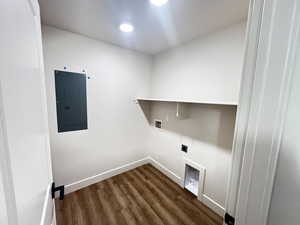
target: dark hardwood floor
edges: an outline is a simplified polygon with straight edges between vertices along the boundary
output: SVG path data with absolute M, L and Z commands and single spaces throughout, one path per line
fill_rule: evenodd
M 183 189 L 151 165 L 147 164 L 125 173 L 116 176 L 85 188 L 76 192 L 66 195 L 63 201 L 56 200 L 56 210 L 58 225 L 156 225 L 221 225 L 224 220 L 201 203 L 191 194 L 187 191 Z

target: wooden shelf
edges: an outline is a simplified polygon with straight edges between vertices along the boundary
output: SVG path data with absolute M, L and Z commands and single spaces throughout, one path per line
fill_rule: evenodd
M 203 101 L 198 101 L 188 100 L 172 99 L 168 99 L 150 98 L 146 98 L 140 97 L 135 100 L 139 101 L 143 101 L 158 102 L 166 102 L 183 103 L 200 104 L 220 105 L 236 106 L 239 104 L 236 102 L 221 102 Z

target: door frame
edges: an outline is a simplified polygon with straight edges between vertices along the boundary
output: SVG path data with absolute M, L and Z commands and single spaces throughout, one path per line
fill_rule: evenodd
M 244 151 L 244 146 L 250 110 L 251 97 L 253 93 L 254 74 L 256 66 L 257 56 L 262 18 L 263 0 L 250 0 L 245 40 L 245 51 L 244 55 L 242 77 L 240 87 L 239 103 L 237 107 L 237 112 L 233 143 L 231 161 L 230 175 L 227 184 L 225 207 L 226 212 L 233 216 L 237 215 L 236 214 L 237 192 L 238 194 Z
M 296 56 L 296 49 L 297 41 L 300 41 L 299 35 L 300 29 L 300 3 L 296 0 L 281 1 L 277 0 L 251 0 L 249 10 L 246 39 L 246 47 L 240 98 L 233 145 L 232 164 L 227 190 L 226 211 L 236 218 L 236 225 L 258 225 L 267 224 L 268 216 L 282 135 L 284 129 L 284 125 Z M 268 128 L 264 130 L 259 126 L 262 122 Z M 273 95 L 279 98 L 266 99 Z
M 45 119 L 46 127 L 49 132 L 48 115 L 47 101 L 46 90 L 46 86 L 44 66 L 43 45 L 42 41 L 41 22 L 40 9 L 39 4 L 37 0 L 27 0 L 32 12 L 36 25 L 36 32 L 38 36 L 37 41 L 37 48 L 39 55 L 39 67 L 42 78 L 42 85 L 43 93 L 45 101 L 44 103 L 45 113 Z M 50 140 L 49 133 L 45 137 L 47 161 L 49 161 L 48 167 L 48 171 L 51 178 L 51 181 L 48 186 L 45 193 L 43 208 L 41 218 L 40 225 L 47 225 L 51 222 L 51 225 L 56 225 L 55 203 L 55 199 L 52 199 L 52 186 L 53 178 L 51 157 Z

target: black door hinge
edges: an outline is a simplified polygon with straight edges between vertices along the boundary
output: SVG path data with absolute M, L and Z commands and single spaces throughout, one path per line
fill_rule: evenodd
M 55 187 L 55 183 L 53 181 L 52 186 L 52 190 L 51 188 L 52 195 L 52 199 L 56 198 L 55 197 L 55 193 L 59 191 L 59 199 L 62 200 L 64 199 L 64 191 L 65 193 L 63 184 L 62 186 Z
M 227 213 L 226 212 L 225 216 L 224 220 L 225 218 L 225 223 L 229 225 L 234 225 L 235 223 L 235 218 Z

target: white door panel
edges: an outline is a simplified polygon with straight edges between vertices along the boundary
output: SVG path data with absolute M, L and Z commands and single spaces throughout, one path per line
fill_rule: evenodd
M 1 86 L 3 98 L 3 111 L 5 115 L 5 119 L 8 148 L 5 150 L 9 152 L 17 213 L 19 225 L 32 225 L 41 223 L 45 198 L 49 191 L 48 187 L 52 181 L 49 147 L 49 143 L 46 102 L 44 80 L 40 25 L 39 12 L 38 5 L 36 0 L 2 0 L 0 3 L 1 12 L 0 17 L 1 31 L 0 40 Z
M 236 213 L 236 224 L 241 225 L 263 225 L 267 224 L 274 180 L 279 152 L 287 146 L 282 146 L 282 137 L 285 138 L 285 121 L 288 110 L 288 105 L 290 98 L 291 85 L 293 76 L 293 70 L 297 63 L 295 60 L 300 38 L 300 0 L 286 0 L 282 1 L 266 0 L 253 0 L 252 2 L 259 5 L 250 9 L 255 9 L 260 16 L 259 22 L 256 27 L 259 32 L 258 36 L 252 37 L 248 35 L 249 41 L 253 38 L 258 41 L 255 56 L 255 63 L 252 67 L 253 69 L 244 75 L 249 77 L 243 85 L 245 87 L 250 88 L 250 98 L 245 100 L 239 107 L 247 108 L 248 114 L 248 119 L 239 122 L 245 123 L 246 129 L 236 138 L 243 138 L 241 147 L 243 154 L 243 160 L 237 198 Z M 292 179 L 292 174 L 298 176 L 294 167 L 291 175 L 282 176 L 280 172 L 277 175 L 277 181 L 281 182 L 285 179 L 289 177 L 292 188 L 290 190 L 288 184 L 280 184 L 281 194 L 289 192 L 285 197 L 291 197 L 283 200 L 273 196 L 273 207 L 271 211 L 270 225 L 281 224 L 279 225 L 299 224 L 299 220 L 297 220 L 297 212 L 299 215 L 299 200 L 298 195 L 290 194 L 297 186 Z M 297 127 L 295 130 L 291 129 L 289 134 L 292 139 L 297 138 L 295 134 L 299 135 L 296 131 L 299 125 L 298 116 L 294 116 L 291 124 Z M 284 165 L 295 166 L 294 157 L 290 154 L 290 161 L 285 160 Z M 290 138 L 288 145 L 299 152 L 296 145 L 292 146 L 292 142 Z M 284 149 L 285 154 L 292 149 Z M 295 207 L 291 207 L 292 203 L 297 203 Z M 241 89 L 243 94 L 246 89 Z M 278 194 L 277 189 L 273 192 Z M 278 204 L 280 208 L 280 213 L 278 210 Z M 283 166 L 279 164 L 279 169 Z M 288 201 L 293 198 L 293 202 Z
M 8 224 L 7 212 L 6 208 L 5 195 L 3 183 L 2 173 L 0 173 L 0 224 L 6 225 L 7 224 Z
M 296 52 L 297 58 L 293 70 L 293 75 L 291 87 L 291 91 L 288 103 L 287 112 L 282 139 L 279 156 L 275 182 L 274 184 L 268 224 L 271 225 L 292 225 L 300 223 L 300 179 L 299 181 L 300 173 L 300 142 L 299 138 L 300 130 L 300 121 L 299 117 L 300 113 L 300 75 L 300 36 L 299 34 L 296 46 Z M 298 32 L 300 33 L 300 27 Z
M 17 210 L 14 191 L 13 180 L 11 170 L 10 159 L 8 149 L 5 115 L 4 115 L 2 95 L 1 89 L 0 87 L 0 211 L 1 209 L 0 218 L 1 224 L 5 225 L 18 224 L 17 214 Z M 0 86 L 1 87 L 1 82 Z

